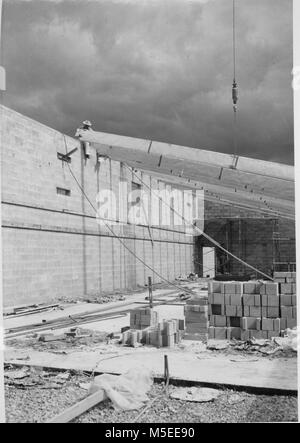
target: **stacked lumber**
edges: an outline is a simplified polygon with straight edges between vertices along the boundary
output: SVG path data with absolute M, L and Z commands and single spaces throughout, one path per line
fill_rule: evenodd
M 209 339 L 226 340 L 234 339 L 246 341 L 252 338 L 261 339 L 269 339 L 280 336 L 286 328 L 292 328 L 297 325 L 296 310 L 296 286 L 295 282 L 286 281 L 280 283 L 276 282 L 253 281 L 247 282 L 218 282 L 214 281 L 209 284 L 208 308 L 209 322 Z
M 186 329 L 185 340 L 195 340 L 202 341 L 207 339 L 208 333 L 209 324 L 208 313 L 208 298 L 193 296 L 191 299 L 187 300 L 185 308 L 185 315 Z

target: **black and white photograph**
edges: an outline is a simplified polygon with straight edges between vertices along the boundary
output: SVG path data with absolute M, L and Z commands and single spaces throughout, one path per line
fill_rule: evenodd
M 296 13 L 300 13 L 300 0 L 0 0 L 0 147 L 1 151 L 0 370 L 0 423 L 100 423 L 99 437 L 134 441 L 166 438 L 200 440 L 200 423 L 298 423 L 298 300 L 297 241 L 300 231 L 297 182 L 300 174 L 300 60 Z

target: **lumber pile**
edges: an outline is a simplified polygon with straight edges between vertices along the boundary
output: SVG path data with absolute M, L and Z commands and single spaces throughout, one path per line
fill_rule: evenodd
M 234 339 L 246 341 L 252 338 L 261 339 L 269 339 L 280 336 L 283 330 L 295 327 L 297 323 L 296 312 L 296 283 L 286 282 L 265 282 L 261 281 L 239 282 L 218 282 L 214 281 L 209 284 L 208 309 L 209 321 L 209 339 L 228 340 Z
M 184 338 L 187 340 L 195 340 L 202 341 L 207 339 L 208 333 L 209 324 L 208 311 L 208 298 L 193 296 L 191 299 L 187 300 L 185 308 L 186 333 Z
M 150 308 L 145 309 L 140 309 L 131 311 L 130 316 L 130 329 L 122 333 L 122 345 L 137 346 L 138 344 L 149 345 L 157 347 L 173 347 L 180 342 L 183 337 L 185 328 L 185 321 L 180 319 L 158 321 L 158 314 Z

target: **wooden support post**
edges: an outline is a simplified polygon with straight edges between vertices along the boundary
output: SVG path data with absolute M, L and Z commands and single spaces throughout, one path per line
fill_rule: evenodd
M 99 390 L 99 391 L 89 396 L 83 400 L 71 407 L 47 422 L 48 423 L 60 424 L 64 423 L 68 423 L 91 409 L 96 406 L 107 398 L 106 394 L 103 390 Z
M 149 297 L 149 301 L 150 307 L 152 310 L 153 306 L 153 293 L 152 282 L 152 278 L 150 277 L 148 277 L 148 281 Z

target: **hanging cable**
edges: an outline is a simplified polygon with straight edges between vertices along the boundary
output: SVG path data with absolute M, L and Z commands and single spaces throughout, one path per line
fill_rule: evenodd
M 249 268 L 263 276 L 269 280 L 274 281 L 273 278 L 241 259 L 223 247 L 215 240 L 199 228 L 192 223 L 188 221 L 158 195 L 136 174 L 133 169 L 129 167 L 125 162 L 124 165 L 146 188 L 148 188 L 157 197 L 159 201 L 160 201 L 165 205 L 175 214 L 180 217 L 186 226 L 190 226 L 197 232 L 204 237 L 221 250 L 245 266 Z
M 105 221 L 105 219 L 98 216 L 99 219 L 101 219 L 106 228 L 109 230 L 113 237 L 117 239 L 128 252 L 132 255 L 146 267 L 163 281 L 169 285 L 173 286 L 181 292 L 185 292 L 191 295 L 195 295 L 196 294 L 192 291 L 179 286 L 171 282 L 156 271 L 127 246 L 117 234 L 110 227 Z M 70 173 L 83 195 L 94 211 L 97 215 L 97 210 L 79 182 L 72 169 L 69 163 L 67 163 Z M 64 137 L 65 143 L 67 148 L 66 138 Z
M 232 43 L 233 51 L 233 76 L 232 95 L 234 115 L 233 118 L 233 136 L 234 150 L 234 154 L 237 155 L 237 114 L 238 92 L 238 86 L 236 78 L 236 4 L 235 0 L 233 0 L 233 45 Z

